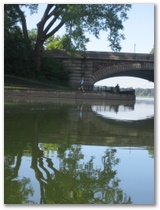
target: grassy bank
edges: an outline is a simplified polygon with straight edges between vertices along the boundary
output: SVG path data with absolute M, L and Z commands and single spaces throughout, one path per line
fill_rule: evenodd
M 48 81 L 40 81 L 28 79 L 14 76 L 8 75 L 4 75 L 4 88 L 23 88 L 23 89 L 27 88 L 36 89 L 50 89 L 67 91 L 68 90 L 74 90 L 69 87 L 65 86 L 64 86 L 60 84 L 54 82 Z

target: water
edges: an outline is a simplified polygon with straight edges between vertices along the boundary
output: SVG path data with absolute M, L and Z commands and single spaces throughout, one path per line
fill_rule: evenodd
M 4 123 L 4 203 L 7 204 L 154 204 L 154 100 L 138 98 L 135 104 L 131 103 L 125 104 L 116 102 L 112 103 L 103 102 L 95 103 L 78 102 L 77 104 L 69 103 L 37 103 L 15 102 L 9 101 L 5 102 Z

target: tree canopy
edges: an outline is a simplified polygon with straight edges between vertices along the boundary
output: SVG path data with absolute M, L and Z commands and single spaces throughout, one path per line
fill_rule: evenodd
M 68 4 L 55 4 L 57 5 L 52 4 L 48 4 L 40 22 L 37 24 L 39 35 L 41 34 L 42 38 L 46 40 L 53 35 L 64 25 L 66 30 L 66 35 L 70 37 L 75 46 L 79 49 L 84 49 L 84 43 L 90 41 L 86 37 L 85 32 L 92 33 L 95 37 L 99 38 L 100 31 L 104 31 L 108 32 L 108 40 L 110 41 L 110 45 L 113 51 L 121 49 L 120 44 L 120 39 L 124 39 L 124 35 L 118 31 L 123 29 L 123 23 L 127 18 L 127 13 L 131 7 L 131 5 L 123 4 L 72 4 L 74 5 Z

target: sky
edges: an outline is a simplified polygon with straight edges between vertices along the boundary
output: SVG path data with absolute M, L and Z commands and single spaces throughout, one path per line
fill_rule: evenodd
M 128 19 L 123 23 L 124 27 L 123 33 L 125 34 L 125 40 L 122 40 L 121 43 L 122 48 L 121 52 L 136 53 L 150 53 L 154 45 L 154 13 L 155 7 L 154 3 L 142 3 L 140 4 L 136 3 L 132 3 L 132 9 L 128 13 Z M 117 82 L 120 86 L 125 88 L 129 87 L 138 88 L 154 88 L 154 83 L 143 79 L 132 77 L 116 77 L 114 78 L 106 79 L 99 82 L 94 85 L 116 86 Z M 110 52 L 112 51 L 109 46 L 109 42 L 107 40 L 107 36 L 106 32 L 102 32 L 99 39 L 98 39 L 91 35 L 89 35 L 90 41 L 87 45 L 87 51 L 105 51 Z M 26 11 L 27 19 L 27 26 L 29 30 L 36 28 L 36 24 L 39 22 L 46 7 L 46 4 L 41 3 L 39 6 L 38 13 L 33 15 Z M 61 29 L 55 34 L 61 36 L 65 33 L 65 29 Z

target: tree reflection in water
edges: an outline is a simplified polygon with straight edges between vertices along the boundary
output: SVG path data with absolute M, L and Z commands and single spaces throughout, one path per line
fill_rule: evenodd
M 25 177 L 24 177 L 21 179 L 18 178 L 18 171 L 20 167 L 21 159 L 21 158 L 18 153 L 17 158 L 16 165 L 13 169 L 11 166 L 12 162 L 13 164 L 13 158 L 9 157 L 5 157 L 4 165 L 5 179 L 5 183 L 4 181 L 5 186 L 4 193 L 4 203 L 7 204 L 34 204 L 34 201 L 28 199 L 28 197 L 33 195 L 34 191 L 30 183 L 30 179 Z M 12 158 L 12 161 L 9 160 L 11 160 Z M 8 190 L 9 188 L 9 192 Z
M 39 184 L 41 198 L 40 199 L 40 204 L 131 204 L 131 198 L 126 195 L 119 187 L 120 180 L 116 177 L 116 172 L 113 168 L 119 163 L 119 159 L 115 158 L 116 149 L 107 149 L 102 157 L 103 169 L 94 167 L 94 157 L 92 156 L 89 161 L 85 163 L 85 167 L 79 167 L 79 161 L 84 158 L 80 145 L 71 145 L 65 144 L 53 146 L 52 147 L 56 149 L 60 164 L 58 169 L 54 167 L 54 163 L 52 159 L 48 157 L 44 157 L 44 151 L 39 149 L 37 141 L 34 141 L 31 146 L 32 150 L 32 155 L 31 168 L 35 171 L 35 176 Z M 25 176 L 22 180 L 18 180 L 18 170 L 20 166 L 20 160 L 17 155 L 16 164 L 14 168 L 11 168 L 9 161 L 5 160 L 5 173 L 14 174 L 6 179 L 6 183 L 10 184 L 11 190 L 8 194 L 8 199 L 4 202 L 9 203 L 15 203 L 15 201 L 18 203 L 34 203 L 33 201 L 29 201 L 27 198 L 29 194 L 33 194 L 33 190 L 29 183 L 30 182 Z M 44 149 L 41 143 L 41 149 Z M 46 147 L 46 144 L 43 145 Z M 48 150 L 51 148 L 47 148 Z

